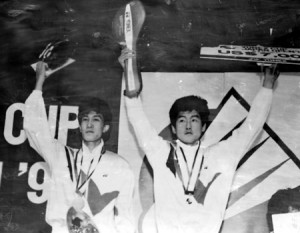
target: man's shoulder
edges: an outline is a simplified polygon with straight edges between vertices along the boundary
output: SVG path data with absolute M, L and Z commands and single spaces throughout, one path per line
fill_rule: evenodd
M 128 162 L 125 158 L 118 154 L 111 151 L 106 150 L 102 157 L 103 161 L 104 162 L 110 164 L 114 166 L 114 168 L 120 168 L 124 169 L 126 168 L 130 169 L 130 166 Z

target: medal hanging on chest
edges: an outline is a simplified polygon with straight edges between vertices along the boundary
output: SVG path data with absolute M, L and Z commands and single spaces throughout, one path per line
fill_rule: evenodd
M 87 213 L 83 211 L 85 204 L 85 199 L 84 194 L 87 194 L 87 187 L 90 180 L 96 168 L 99 163 L 102 156 L 102 152 L 100 155 L 98 160 L 96 164 L 94 163 L 94 159 L 91 160 L 86 176 L 82 171 L 83 157 L 82 153 L 80 153 L 81 158 L 79 158 L 79 150 L 75 157 L 74 163 L 73 176 L 73 181 L 76 181 L 76 192 L 74 200 L 73 199 L 72 205 L 69 209 L 67 213 L 67 219 L 66 217 L 69 233 L 100 233 L 96 226 L 91 217 Z M 80 168 L 78 169 L 77 165 L 77 161 L 80 161 Z
M 195 200 L 192 194 L 188 194 L 187 199 L 186 197 L 186 201 L 189 205 L 193 203 L 194 200 L 195 202 Z
M 191 169 L 189 169 L 188 163 L 186 157 L 186 156 L 183 150 L 180 146 L 177 146 L 175 157 L 176 157 L 178 162 L 176 168 L 176 172 L 178 175 L 182 183 L 186 199 L 186 203 L 190 205 L 191 204 L 196 201 L 194 197 L 194 192 L 197 180 L 198 180 L 203 163 L 204 157 L 204 156 L 201 149 L 200 148 L 200 143 L 196 151 Z

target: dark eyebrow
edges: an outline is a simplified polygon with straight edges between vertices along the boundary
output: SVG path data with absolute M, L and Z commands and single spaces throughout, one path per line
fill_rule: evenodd
M 92 117 L 97 118 L 98 118 L 98 117 L 102 119 L 103 120 L 104 120 L 104 116 L 103 118 L 102 114 L 98 113 L 99 114 L 96 114 Z
M 179 118 L 186 117 L 184 115 L 178 114 L 177 119 Z
M 199 114 L 194 114 L 196 115 L 192 115 L 191 117 L 195 117 L 200 119 L 200 118 Z
M 195 117 L 200 119 L 200 115 L 199 114 L 195 114 L 190 117 Z M 178 114 L 178 117 L 176 118 L 186 117 L 184 115 Z
M 98 113 L 92 116 L 95 117 L 103 118 L 102 114 Z M 87 117 L 90 115 L 87 113 L 85 113 L 81 116 L 83 117 Z

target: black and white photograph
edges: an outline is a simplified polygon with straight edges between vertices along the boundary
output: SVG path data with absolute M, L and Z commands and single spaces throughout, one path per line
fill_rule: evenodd
M 85 0 L 1 0 L 0 6 L 0 233 L 264 233 L 300 233 L 300 1 L 293 0 Z

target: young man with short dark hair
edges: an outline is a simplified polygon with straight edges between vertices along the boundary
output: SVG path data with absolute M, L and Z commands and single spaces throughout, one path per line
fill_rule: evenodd
M 70 229 L 73 232 L 94 232 L 89 224 L 94 224 L 100 233 L 135 233 L 135 224 L 133 216 L 133 202 L 134 180 L 133 173 L 130 168 L 128 163 L 120 156 L 112 152 L 105 150 L 103 135 L 109 131 L 112 116 L 108 106 L 105 102 L 95 98 L 87 99 L 80 105 L 78 117 L 82 141 L 82 145 L 80 149 L 75 149 L 61 144 L 52 138 L 48 124 L 44 101 L 42 95 L 43 85 L 46 79 L 47 64 L 41 61 L 37 63 L 36 72 L 36 84 L 35 89 L 25 102 L 24 126 L 30 145 L 43 157 L 50 169 L 50 189 L 47 206 L 46 215 L 46 222 L 52 226 L 52 233 L 68 233 Z
M 272 89 L 279 74 L 273 66 L 265 69 L 263 86 L 254 100 L 250 111 L 246 119 L 240 127 L 232 132 L 232 136 L 225 140 L 208 147 L 203 147 L 200 139 L 207 126 L 207 118 L 209 113 L 206 100 L 193 96 L 184 97 L 175 101 L 170 111 L 171 128 L 176 137 L 175 141 L 165 141 L 150 124 L 143 110 L 142 103 L 138 96 L 124 96 L 129 120 L 132 125 L 140 146 L 144 151 L 153 169 L 154 193 L 155 204 L 154 208 L 155 222 L 155 227 L 159 233 L 218 233 L 224 218 L 225 212 L 234 175 L 239 161 L 248 150 L 262 129 L 268 115 L 272 101 Z M 119 61 L 123 67 L 126 60 L 135 56 L 135 52 L 123 49 Z M 135 85 L 139 88 L 143 85 Z M 140 89 L 134 92 L 139 93 Z

